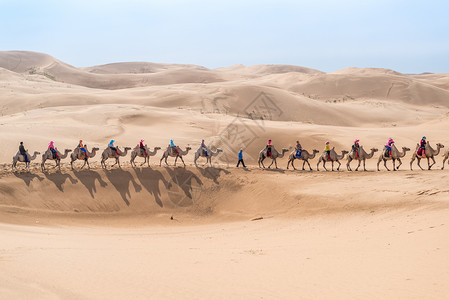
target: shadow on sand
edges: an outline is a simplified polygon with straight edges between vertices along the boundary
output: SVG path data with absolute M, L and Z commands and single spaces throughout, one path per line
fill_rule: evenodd
M 45 172 L 44 174 L 47 179 L 53 182 L 58 189 L 62 192 L 63 192 L 63 185 L 68 179 L 72 184 L 76 184 L 78 181 L 79 180 L 75 179 L 70 175 L 65 173 L 62 173 L 59 171 L 52 173 Z
M 165 179 L 160 171 L 154 170 L 150 168 L 135 168 L 134 170 L 138 179 L 140 183 L 150 194 L 154 196 L 154 199 L 159 206 L 163 208 L 163 204 L 160 197 L 161 195 L 161 191 L 159 187 L 159 181 L 162 181 L 166 188 L 170 186 L 169 182 Z
M 196 168 L 200 171 L 201 175 L 214 181 L 215 184 L 219 184 L 218 179 L 220 177 L 220 173 L 223 172 L 225 174 L 229 174 L 230 172 L 226 170 L 221 168 L 207 167 L 205 168 Z
M 202 190 L 203 183 L 199 177 L 192 172 L 188 170 L 183 167 L 178 167 L 174 169 L 167 167 L 165 168 L 170 176 L 170 180 L 167 189 L 168 195 L 170 199 L 174 204 L 178 206 L 185 207 L 189 206 L 193 204 L 193 200 L 199 198 Z
M 89 192 L 92 198 L 95 198 L 94 194 L 98 191 L 96 191 L 95 181 L 97 180 L 102 188 L 107 186 L 107 184 L 96 171 L 90 170 L 82 170 L 78 171 L 73 169 L 73 173 L 78 179 L 86 188 Z
M 129 186 L 130 181 L 132 183 L 135 191 L 140 192 L 142 188 L 135 180 L 131 173 L 127 171 L 120 169 L 114 169 L 110 170 L 104 169 L 104 173 L 105 173 L 107 178 L 120 194 L 122 198 L 125 202 L 128 207 L 130 203 L 127 197 L 131 198 Z
M 40 181 L 43 181 L 44 179 L 44 178 L 39 176 L 39 175 L 28 172 L 17 172 L 17 171 L 12 173 L 18 178 L 22 179 L 28 187 L 29 185 L 30 187 L 31 180 L 32 182 L 34 178 L 36 178 Z

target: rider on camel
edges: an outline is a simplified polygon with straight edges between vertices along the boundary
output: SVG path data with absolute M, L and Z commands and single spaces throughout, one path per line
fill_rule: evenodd
M 296 145 L 295 150 L 296 148 L 296 155 L 295 153 L 296 158 L 301 158 L 302 152 L 302 147 L 299 141 L 296 141 Z
M 267 151 L 267 157 L 271 157 L 272 151 L 272 141 L 270 138 L 267 143 L 266 149 Z
M 327 160 L 331 161 L 329 160 L 331 160 L 330 157 L 330 153 L 331 149 L 330 146 L 330 142 L 328 141 L 326 141 L 324 150 L 327 154 Z
M 29 162 L 27 152 L 25 149 L 24 145 L 23 147 L 23 142 L 20 142 L 19 150 L 20 154 L 24 156 L 25 158 L 25 162 Z
M 84 141 L 80 140 L 78 146 L 79 149 L 84 152 L 84 159 L 87 160 L 87 151 L 84 145 L 83 146 L 83 142 Z
M 426 143 L 426 138 L 427 137 L 423 136 L 420 142 L 420 146 L 417 153 L 418 156 L 426 157 L 425 154 L 425 149 L 427 142 Z
M 389 157 L 391 157 L 391 150 L 392 145 L 394 142 L 392 138 L 389 138 L 389 139 L 386 145 L 385 144 L 386 150 L 386 151 L 385 155 Z
M 359 158 L 359 151 L 360 147 L 359 143 L 359 139 L 356 139 L 354 142 L 353 146 L 352 144 L 352 150 L 355 154 L 356 152 L 356 157 Z
M 207 149 L 207 145 L 206 147 L 205 142 L 203 138 L 202 140 L 201 147 L 204 152 L 204 153 L 206 157 L 208 156 Z
M 111 150 L 115 151 L 116 154 L 119 155 L 118 151 L 116 147 L 114 145 L 115 140 L 112 139 L 109 143 L 108 146 Z
M 144 139 L 141 139 L 139 145 L 140 149 L 143 151 L 145 156 L 148 156 L 148 154 L 147 154 L 145 146 L 143 145 Z
M 53 159 L 59 158 L 59 156 L 56 149 L 55 149 L 54 145 L 54 141 L 51 141 L 48 146 L 48 150 L 49 148 L 50 150 L 53 155 Z
M 177 147 L 174 143 L 174 141 L 172 138 L 170 141 L 170 146 L 173 150 L 174 148 L 174 150 L 178 155 L 179 153 L 177 149 Z

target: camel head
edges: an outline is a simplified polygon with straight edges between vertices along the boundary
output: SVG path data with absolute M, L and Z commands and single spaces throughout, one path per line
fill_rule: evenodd
M 217 153 L 222 152 L 224 151 L 220 148 L 217 148 L 216 151 Z
M 186 147 L 186 151 L 189 150 L 193 149 L 190 147 Z
M 437 143 L 436 146 L 442 148 L 444 148 L 444 145 L 440 143 Z
M 133 148 L 129 147 L 125 147 L 124 150 L 127 151 L 131 150 Z
M 345 150 L 342 150 L 342 155 L 348 154 L 349 152 Z
M 402 149 L 405 153 L 405 151 L 410 151 L 411 149 L 407 147 L 402 147 Z
M 98 147 L 94 147 L 93 146 L 92 151 L 98 151 L 100 149 Z
M 313 151 L 313 154 L 321 152 L 319 150 L 313 149 L 312 153 Z
M 378 149 L 376 148 L 371 148 L 370 150 L 374 152 L 378 152 Z
M 162 148 L 160 147 L 154 147 L 154 150 L 160 150 Z
M 282 147 L 282 152 L 283 154 L 289 151 L 289 149 L 283 148 Z

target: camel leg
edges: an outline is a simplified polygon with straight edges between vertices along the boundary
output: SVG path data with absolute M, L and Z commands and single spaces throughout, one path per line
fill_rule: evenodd
M 397 159 L 399 163 L 400 164 L 396 167 L 397 171 L 402 164 L 402 162 L 400 158 Z
M 262 167 L 265 168 L 264 163 L 263 165 L 263 160 L 266 158 L 262 157 L 264 158 L 260 158 L 259 161 L 259 168 L 262 163 Z
M 271 167 L 274 161 L 272 158 L 272 161 L 270 165 L 267 167 L 270 168 Z
M 364 171 L 368 171 L 366 169 L 366 161 L 364 158 L 363 163 L 363 165 Z
M 82 167 L 81 168 L 82 170 L 84 166 L 85 166 L 87 162 L 87 160 L 84 160 L 84 163 Z
M 176 166 L 177 159 L 181 156 L 178 155 L 175 157 L 174 166 Z
M 326 160 L 323 160 L 323 168 L 327 171 L 328 171 L 325 165 L 326 164 Z
M 119 168 L 121 169 L 121 164 L 120 166 L 119 158 L 117 158 L 117 163 Z
M 275 159 L 274 158 L 275 168 L 278 169 L 277 164 L 277 160 Z
M 351 156 L 348 156 L 347 166 L 346 164 L 347 168 L 347 170 L 350 171 L 352 171 L 350 165 L 350 163 L 352 160 Z M 356 170 L 357 172 L 357 169 Z
M 387 161 L 385 158 L 384 161 L 384 165 L 388 172 L 389 171 L 391 170 L 389 169 L 388 168 L 386 163 Z
M 312 169 L 309 162 L 307 161 L 309 160 L 305 160 L 304 162 L 303 160 L 303 170 L 305 170 L 304 165 L 306 161 L 309 167 L 310 171 L 312 171 Z
M 430 171 L 431 168 L 436 162 L 433 156 L 431 158 L 433 162 L 431 165 L 430 164 L 428 168 Z M 428 165 L 429 163 L 429 157 L 428 159 Z
M 421 158 L 417 157 L 417 165 L 421 168 L 419 169 L 424 170 L 421 166 L 420 163 Z
M 186 166 L 184 161 L 182 157 L 183 156 L 179 156 L 179 157 L 183 163 L 184 167 Z
M 361 160 L 358 160 L 358 165 L 356 169 L 355 170 L 355 171 L 359 171 L 358 170 L 361 164 Z M 366 171 L 366 170 L 365 169 L 365 171 Z
M 289 169 L 289 166 L 292 160 L 289 159 L 287 165 L 286 169 Z M 294 168 L 294 167 L 293 166 L 293 168 Z
M 393 164 L 393 171 L 396 171 L 395 163 L 395 159 L 392 160 Z
M 443 162 L 442 168 L 441 168 L 443 171 L 445 163 L 449 156 L 448 157 L 444 157 Z
M 337 167 L 337 171 L 339 171 L 341 164 L 338 159 L 336 162 L 340 165 Z
M 414 170 L 412 168 L 412 165 L 415 159 L 415 156 L 412 156 L 410 163 L 410 170 Z

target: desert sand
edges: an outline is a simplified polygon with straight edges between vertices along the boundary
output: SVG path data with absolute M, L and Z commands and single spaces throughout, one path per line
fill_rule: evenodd
M 133 62 L 78 68 L 45 54 L 21 51 L 0 52 L 0 127 L 2 150 L 0 154 L 0 296 L 6 299 L 124 299 L 174 299 L 445 299 L 449 293 L 449 211 L 448 166 L 442 171 L 443 155 L 449 148 L 449 74 L 403 74 L 393 70 L 372 68 L 349 68 L 330 73 L 303 67 L 283 65 L 234 66 L 212 69 L 194 65 Z M 48 162 L 49 172 L 40 171 L 40 156 L 32 162 L 30 173 L 19 163 L 17 171 L 11 172 L 12 158 L 22 140 L 30 153 L 44 152 L 52 139 L 59 150 L 74 149 L 81 138 L 90 148 L 99 147 L 101 153 L 111 138 L 121 147 L 135 147 L 142 137 L 150 148 L 166 148 L 171 138 L 182 148 L 191 147 L 192 151 L 184 157 L 187 166 L 158 164 L 163 151 L 150 158 L 150 166 L 131 167 L 129 154 L 121 158 L 122 170 L 116 167 L 100 168 L 100 154 L 90 160 L 92 168 L 80 170 L 80 160 L 72 171 L 68 159 L 63 160 L 61 171 L 50 168 L 54 162 Z M 302 162 L 295 161 L 296 170 L 286 170 L 288 157 L 298 139 L 306 151 L 321 150 L 328 139 L 337 152 L 348 150 L 356 137 L 367 151 L 373 147 L 381 150 L 389 137 L 393 137 L 398 148 L 410 148 L 397 172 L 376 171 L 378 152 L 367 163 L 367 172 L 347 172 L 345 156 L 339 172 L 316 171 L 317 157 L 310 161 L 313 171 L 302 171 Z M 429 172 L 425 159 L 421 164 L 425 170 L 409 166 L 412 153 L 423 134 L 434 148 L 437 143 L 446 145 L 435 158 L 436 163 Z M 258 169 L 258 154 L 270 137 L 277 149 L 288 149 L 287 155 L 277 161 L 280 169 Z M 206 166 L 202 157 L 198 169 L 193 164 L 194 154 L 203 138 L 213 149 L 221 148 L 224 152 L 213 158 L 213 167 Z M 235 168 L 239 148 L 244 148 L 244 159 L 249 169 Z

